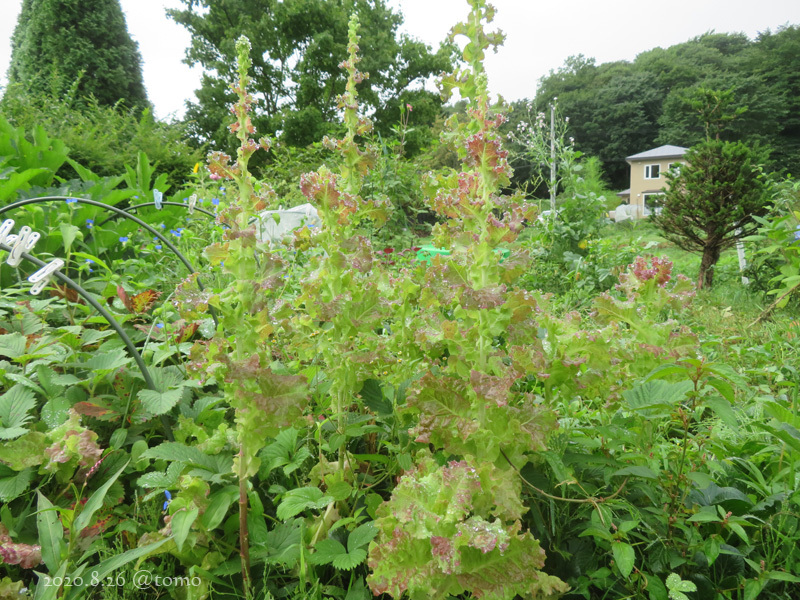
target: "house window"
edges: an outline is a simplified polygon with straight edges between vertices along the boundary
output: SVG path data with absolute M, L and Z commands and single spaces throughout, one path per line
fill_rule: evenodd
M 660 179 L 660 164 L 654 164 L 652 165 L 645 165 L 645 179 Z
M 681 173 L 680 172 L 681 163 L 677 162 L 673 163 L 669 163 L 667 166 L 667 170 L 672 172 L 673 176 L 677 176 Z

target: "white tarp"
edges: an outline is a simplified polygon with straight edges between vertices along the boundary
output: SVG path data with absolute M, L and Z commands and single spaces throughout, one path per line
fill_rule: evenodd
M 645 217 L 650 216 L 651 212 L 648 208 L 636 205 L 622 204 L 615 209 L 613 217 L 616 223 L 623 221 L 633 219 L 639 219 Z
M 320 227 L 322 222 L 315 207 L 307 203 L 292 208 L 286 209 L 264 211 L 259 214 L 257 225 L 257 234 L 259 241 L 270 242 L 279 241 L 296 229 L 304 226 L 313 227 Z

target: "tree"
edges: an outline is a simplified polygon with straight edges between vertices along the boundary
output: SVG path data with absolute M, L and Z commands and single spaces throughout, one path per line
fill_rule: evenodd
M 713 270 L 723 250 L 734 245 L 736 241 L 755 232 L 758 226 L 753 217 L 762 216 L 769 210 L 768 183 L 761 165 L 767 160 L 768 152 L 762 149 L 751 148 L 740 142 L 730 142 L 714 139 L 709 139 L 688 150 L 685 157 L 689 164 L 668 174 L 669 189 L 665 193 L 662 212 L 651 217 L 665 237 L 684 250 L 702 254 L 697 283 L 698 288 L 711 287 L 713 282 Z
M 31 94 L 49 94 L 57 98 L 73 87 L 78 97 L 93 96 L 100 105 L 113 106 L 121 100 L 128 108 L 145 108 L 148 104 L 141 69 L 141 59 L 137 43 L 130 38 L 119 0 L 24 0 L 12 41 L 12 55 L 8 75 L 10 84 L 20 83 Z
M 413 102 L 416 119 L 422 113 L 416 107 L 435 105 L 434 116 L 441 105 L 438 95 L 411 87 L 449 68 L 453 49 L 446 44 L 435 55 L 425 44 L 396 34 L 402 18 L 387 7 L 385 0 L 184 0 L 185 10 L 168 10 L 169 16 L 191 32 L 193 40 L 185 61 L 189 65 L 200 64 L 205 70 L 201 87 L 196 93 L 198 102 L 189 104 L 187 114 L 196 136 L 202 140 L 212 140 L 217 147 L 228 148 L 233 140 L 222 124 L 233 95 L 228 86 L 233 79 L 234 40 L 244 33 L 253 45 L 253 94 L 258 102 L 251 119 L 258 131 L 282 132 L 283 141 L 299 147 L 317 141 L 332 131 L 337 114 L 337 96 L 344 92 L 345 80 L 339 67 L 340 58 L 346 54 L 347 24 L 351 12 L 356 12 L 361 23 L 363 58 L 359 68 L 371 75 L 359 87 L 360 99 L 367 109 L 378 110 L 376 129 L 384 134 L 400 119 L 400 106 Z

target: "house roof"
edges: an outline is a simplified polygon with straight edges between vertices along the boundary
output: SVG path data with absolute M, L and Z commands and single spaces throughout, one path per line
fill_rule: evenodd
M 627 189 L 616 193 L 616 195 L 622 197 L 626 196 L 630 196 L 630 188 Z
M 651 159 L 674 158 L 682 157 L 688 149 L 687 148 L 671 145 L 664 145 L 659 147 L 626 157 L 626 161 L 637 160 Z

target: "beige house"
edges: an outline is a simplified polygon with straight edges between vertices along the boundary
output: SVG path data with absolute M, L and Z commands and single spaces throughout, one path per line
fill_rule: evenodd
M 646 216 L 659 204 L 659 196 L 663 196 L 663 191 L 667 186 L 666 173 L 671 169 L 678 168 L 682 164 L 688 164 L 683 157 L 688 148 L 670 145 L 666 145 L 629 156 L 625 159 L 631 167 L 630 176 L 630 188 L 617 194 L 630 205 L 629 213 L 632 218 L 637 219 Z

